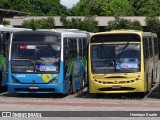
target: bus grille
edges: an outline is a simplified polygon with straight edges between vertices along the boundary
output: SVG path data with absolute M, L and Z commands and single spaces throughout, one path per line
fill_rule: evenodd
M 123 84 L 132 83 L 136 81 L 137 80 L 133 80 L 123 81 L 118 81 L 118 79 L 116 83 L 113 81 L 114 82 L 108 81 L 106 81 L 94 80 L 94 82 L 103 84 Z
M 14 90 L 17 92 L 54 92 L 56 90 L 53 88 L 43 88 L 35 89 L 21 88 L 15 88 Z
M 104 91 L 118 91 L 131 90 L 135 90 L 135 88 L 128 87 L 124 87 L 113 89 L 112 87 L 109 87 L 105 88 L 101 88 L 97 90 Z

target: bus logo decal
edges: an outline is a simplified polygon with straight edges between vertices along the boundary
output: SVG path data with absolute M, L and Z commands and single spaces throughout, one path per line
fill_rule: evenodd
M 42 74 L 42 79 L 44 82 L 48 82 L 52 79 L 52 75 L 50 74 L 44 74 L 43 76 Z

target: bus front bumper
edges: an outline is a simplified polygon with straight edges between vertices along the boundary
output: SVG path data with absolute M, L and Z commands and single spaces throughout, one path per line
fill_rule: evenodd
M 64 88 L 64 84 L 24 84 L 12 83 L 7 85 L 8 89 L 8 93 L 11 94 L 22 94 L 20 93 L 25 94 L 39 93 L 43 93 L 41 94 L 46 93 L 66 93 L 66 90 Z
M 92 80 L 90 81 L 89 82 L 89 93 L 128 93 L 141 92 L 145 92 L 145 87 L 144 82 L 143 80 L 139 80 L 132 83 L 118 84 L 108 84 L 98 83 Z

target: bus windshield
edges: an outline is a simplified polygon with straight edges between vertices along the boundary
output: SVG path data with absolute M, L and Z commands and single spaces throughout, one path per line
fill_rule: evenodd
M 60 49 L 60 44 L 48 43 L 42 42 L 44 43 L 37 43 L 39 44 L 33 43 L 14 43 L 12 46 L 12 58 L 11 56 L 12 62 L 12 72 L 57 72 L 59 71 Z
M 92 72 L 95 73 L 113 73 L 117 72 L 122 73 L 139 72 L 140 70 L 140 44 L 130 43 L 126 43 L 124 44 L 101 44 L 91 45 L 91 60 Z

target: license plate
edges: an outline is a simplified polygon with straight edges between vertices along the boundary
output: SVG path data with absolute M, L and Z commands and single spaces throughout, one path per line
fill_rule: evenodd
M 28 88 L 30 89 L 40 89 L 38 87 L 32 86 L 30 87 Z
M 121 89 L 121 86 L 112 86 L 112 89 Z

